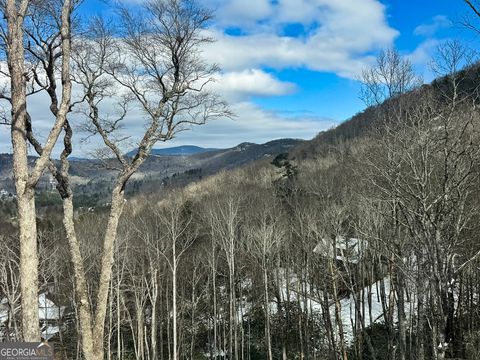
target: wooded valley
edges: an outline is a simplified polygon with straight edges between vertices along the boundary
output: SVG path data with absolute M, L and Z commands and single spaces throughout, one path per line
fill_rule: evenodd
M 58 359 L 193 359 L 326 359 L 389 360 L 480 359 L 480 180 L 480 66 L 471 50 L 454 40 L 440 45 L 431 65 L 437 79 L 424 85 L 409 61 L 393 49 L 380 52 L 374 64 L 363 72 L 361 97 L 368 108 L 336 127 L 322 132 L 312 140 L 296 143 L 287 151 L 240 162 L 233 168 L 216 168 L 200 178 L 191 177 L 162 186 L 152 178 L 149 186 L 129 195 L 131 180 L 158 141 L 169 141 L 186 126 L 199 125 L 211 119 L 235 116 L 221 97 L 207 89 L 218 68 L 200 59 L 200 46 L 213 40 L 203 34 L 212 15 L 192 1 L 152 1 L 147 4 L 145 22 L 127 8 L 120 8 L 121 40 L 106 21 L 99 18 L 88 24 L 89 35 L 76 36 L 75 1 L 1 1 L 4 52 L 11 86 L 1 94 L 12 109 L 7 121 L 12 130 L 15 194 L 0 194 L 0 336 L 3 341 L 50 341 Z M 97 157 L 108 168 L 109 200 L 104 206 L 79 206 L 69 170 L 74 129 L 68 122 L 75 110 L 86 122 L 82 130 L 101 139 L 107 150 Z M 54 123 L 45 144 L 38 140 L 32 127 L 35 117 L 27 111 L 27 96 L 42 91 L 48 95 Z M 138 148 L 127 154 L 116 132 L 134 102 L 147 120 Z M 104 99 L 118 101 L 118 119 L 101 112 Z M 51 173 L 55 189 L 40 191 L 37 186 L 44 173 Z M 58 197 L 48 208 L 34 205 L 41 196 Z M 59 160 L 51 160 L 56 140 L 64 147 Z M 82 90 L 80 100 L 72 90 L 74 86 Z M 37 154 L 27 158 L 27 147 Z

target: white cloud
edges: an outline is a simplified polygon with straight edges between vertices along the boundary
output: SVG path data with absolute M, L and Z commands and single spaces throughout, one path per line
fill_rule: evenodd
M 237 72 L 229 72 L 219 75 L 217 81 L 213 86 L 214 90 L 230 101 L 237 101 L 254 96 L 278 96 L 292 94 L 296 89 L 296 85 L 289 82 L 283 82 L 277 79 L 270 74 L 258 69 L 249 69 Z
M 192 144 L 200 146 L 225 148 L 234 146 L 242 142 L 248 142 L 263 143 L 274 139 L 283 138 L 294 138 L 311 139 L 319 132 L 331 128 L 337 124 L 334 120 L 302 114 L 294 116 L 289 116 L 277 112 L 265 110 L 249 102 L 241 102 L 232 105 L 232 109 L 238 116 L 233 119 L 227 119 L 212 121 L 202 126 L 196 126 L 190 131 L 181 132 L 172 142 L 161 146 L 171 146 L 185 144 Z
M 268 18 L 272 15 L 272 5 L 270 0 L 235 0 L 225 1 L 223 0 L 219 1 L 213 0 L 215 1 L 206 1 L 208 5 L 214 9 L 216 18 L 224 24 L 231 26 L 249 27 L 254 25 L 257 21 Z
M 407 55 L 407 58 L 414 64 L 420 65 L 424 65 L 428 64 L 431 60 L 436 49 L 441 42 L 436 39 L 429 39 L 421 43 L 420 43 L 414 51 Z
M 331 1 L 327 0 L 280 0 L 276 3 L 259 1 L 264 7 L 267 2 L 270 11 L 251 11 L 252 19 L 246 20 L 241 17 L 235 17 L 234 13 L 224 1 L 209 0 L 219 6 L 219 19 L 215 30 L 210 30 L 210 35 L 218 41 L 207 47 L 205 53 L 208 60 L 216 62 L 226 71 L 240 71 L 246 68 L 255 68 L 266 66 L 281 69 L 295 67 L 304 67 L 311 70 L 333 72 L 344 77 L 354 78 L 372 59 L 369 55 L 372 51 L 391 45 L 398 32 L 387 25 L 385 14 L 385 8 L 380 2 L 372 0 L 358 0 L 354 2 L 346 0 Z M 300 24 L 309 29 L 304 35 L 296 37 L 282 35 L 283 27 L 288 24 Z M 229 35 L 223 30 L 231 24 L 236 24 L 248 32 L 242 35 Z M 269 18 L 264 17 L 268 12 Z
M 362 68 L 370 63 L 372 58 L 369 54 L 376 50 L 390 46 L 399 33 L 388 25 L 385 6 L 378 0 L 252 0 L 202 0 L 201 4 L 212 9 L 215 16 L 214 29 L 209 31 L 210 35 L 219 41 L 206 48 L 206 57 L 216 62 L 226 71 L 238 71 L 266 66 L 281 69 L 295 67 L 304 67 L 311 70 L 333 72 L 344 77 L 355 78 Z M 285 30 L 287 25 L 297 25 L 304 28 L 304 32 L 295 36 L 285 36 Z M 231 29 L 239 30 L 235 36 L 229 34 Z M 134 0 L 121 0 L 128 3 Z
M 232 109 L 238 116 L 233 119 L 226 119 L 211 121 L 205 125 L 192 127 L 191 130 L 179 133 L 177 137 L 168 143 L 156 144 L 160 147 L 190 144 L 201 146 L 225 148 L 234 146 L 242 142 L 250 142 L 261 143 L 280 138 L 296 138 L 311 139 L 319 132 L 337 125 L 334 120 L 313 116 L 304 115 L 290 116 L 271 111 L 267 111 L 249 102 L 240 102 L 233 105 Z M 99 147 L 100 142 L 95 138 L 86 143 L 81 142 L 82 134 L 75 131 L 73 156 L 87 156 Z M 8 127 L 0 127 L 0 152 L 11 152 Z M 138 117 L 130 117 L 127 121 L 129 134 L 140 134 L 143 127 Z M 61 143 L 56 147 L 55 156 L 61 152 Z M 134 148 L 133 141 L 130 148 Z
M 416 35 L 428 37 L 434 36 L 436 32 L 441 29 L 450 27 L 453 23 L 446 16 L 442 15 L 436 15 L 430 22 L 417 26 L 414 30 L 414 34 Z
M 427 39 L 421 43 L 410 53 L 406 55 L 406 59 L 407 57 L 415 67 L 417 72 L 422 76 L 424 81 L 428 82 L 432 81 L 435 77 L 430 67 L 430 62 L 431 62 L 437 48 L 441 42 L 436 39 Z
M 247 36 L 230 36 L 218 32 L 211 35 L 217 39 L 216 43 L 209 45 L 205 52 L 206 59 L 218 63 L 225 71 L 241 71 L 246 68 L 256 68 L 266 66 L 278 69 L 295 68 L 304 67 L 310 70 L 332 72 L 344 77 L 353 78 L 366 66 L 372 61 L 372 57 L 368 54 L 369 46 L 364 47 L 365 52 L 360 52 L 359 45 L 349 40 L 338 38 L 331 38 L 318 34 L 306 40 L 269 34 L 258 34 Z M 389 42 L 384 40 L 383 45 L 387 46 Z M 358 51 L 353 49 L 357 47 Z
M 313 137 L 319 132 L 335 125 L 335 121 L 308 114 L 284 114 L 273 111 L 267 111 L 248 101 L 240 99 L 236 102 L 232 102 L 232 110 L 237 116 L 233 119 L 225 119 L 212 121 L 202 126 L 193 126 L 191 130 L 182 132 L 174 139 L 165 144 L 156 144 L 160 146 L 171 146 L 185 144 L 191 144 L 208 147 L 230 147 L 246 141 L 260 143 L 279 138 L 298 138 L 309 139 Z M 43 94 L 38 94 L 29 98 L 28 108 L 31 114 L 36 131 L 40 140 L 44 141 L 53 122 L 53 118 L 49 114 L 47 97 Z M 86 134 L 79 131 L 78 127 L 84 120 L 77 114 L 72 114 L 70 120 L 75 130 L 73 142 L 74 148 L 73 156 L 88 156 L 101 146 L 101 140 L 97 137 L 90 138 L 88 142 L 82 142 Z M 124 123 L 125 129 L 122 134 L 131 136 L 124 147 L 125 151 L 135 147 L 136 142 L 144 131 L 144 115 L 137 109 L 132 109 Z M 9 127 L 0 125 L 0 153 L 11 151 Z M 265 84 L 277 82 L 266 73 L 252 70 L 239 75 L 247 79 L 246 83 L 254 79 L 256 75 L 264 79 Z M 103 113 L 113 113 L 116 105 L 112 102 L 104 103 Z M 54 156 L 58 156 L 62 149 L 61 136 L 54 151 Z M 247 88 L 246 92 L 261 91 L 244 84 L 240 87 Z M 284 86 L 288 90 L 290 85 L 281 85 L 280 88 Z M 274 86 L 272 92 L 278 91 Z

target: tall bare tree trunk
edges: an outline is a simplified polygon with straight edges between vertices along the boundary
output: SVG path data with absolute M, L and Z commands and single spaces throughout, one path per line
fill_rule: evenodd
M 118 271 L 117 273 L 116 290 L 116 305 L 117 309 L 116 309 L 117 331 L 117 360 L 121 359 L 121 325 L 120 294 L 120 275 Z
M 38 291 L 38 264 L 37 241 L 36 216 L 34 194 L 34 190 L 30 189 L 26 191 L 23 190 L 22 180 L 16 181 L 18 201 L 19 226 L 20 230 L 20 272 L 21 284 L 22 332 L 24 341 L 28 341 L 35 342 L 40 340 L 39 324 Z
M 94 329 L 93 334 L 95 335 L 93 343 L 95 356 L 99 359 L 103 359 L 104 347 L 104 328 L 108 299 L 108 292 L 112 276 L 115 244 L 117 236 L 119 219 L 123 211 L 124 203 L 125 203 L 123 184 L 118 184 L 112 193 L 110 214 L 107 225 L 104 239 L 100 278 L 96 305 Z
M 112 206 L 110 215 L 104 240 L 104 250 L 102 262 L 101 274 L 97 298 L 95 317 L 94 318 L 88 294 L 88 290 L 80 247 L 75 231 L 74 220 L 73 199 L 71 195 L 66 197 L 63 201 L 64 216 L 63 219 L 68 241 L 71 258 L 73 264 L 75 283 L 75 288 L 77 297 L 80 328 L 82 343 L 82 352 L 86 360 L 103 360 L 104 356 L 104 350 L 105 320 L 107 312 L 109 290 L 112 273 L 113 258 L 119 218 L 123 209 L 124 200 L 121 192 L 117 192 L 112 198 Z
M 264 292 L 265 318 L 266 316 L 265 323 L 265 335 L 266 339 L 267 347 L 268 360 L 273 360 L 271 340 L 270 321 L 270 313 L 268 283 L 268 274 L 266 262 L 265 260 L 263 266 L 264 288 Z
M 334 299 L 335 309 L 335 319 L 338 327 L 340 343 L 341 359 L 346 360 L 348 359 L 346 350 L 346 346 L 344 334 L 343 329 L 343 324 L 341 314 L 341 304 L 338 298 L 337 291 L 336 276 L 333 265 L 333 260 L 329 258 L 328 265 L 330 274 L 332 281 L 332 290 Z
M 50 156 L 60 133 L 66 124 L 66 116 L 70 109 L 71 88 L 70 67 L 71 43 L 71 17 L 72 5 L 71 0 L 64 0 L 61 6 L 60 32 L 62 64 L 61 64 L 62 98 L 59 108 L 56 97 L 50 108 L 56 117 L 55 123 L 51 129 L 44 147 L 36 140 L 32 132 L 31 120 L 27 112 L 26 91 L 27 72 L 25 68 L 24 29 L 24 22 L 30 2 L 29 0 L 16 1 L 8 0 L 5 5 L 5 17 L 7 21 L 7 45 L 6 52 L 10 78 L 11 94 L 10 98 L 12 119 L 11 124 L 11 133 L 13 153 L 13 171 L 17 195 L 19 228 L 20 232 L 20 269 L 22 302 L 22 325 L 23 339 L 27 341 L 40 341 L 38 303 L 38 260 L 35 197 L 35 188 L 44 170 L 50 163 Z M 36 160 L 33 170 L 29 173 L 27 140 L 33 144 L 40 157 Z M 54 79 L 54 74 L 50 73 L 46 75 Z
M 284 308 L 285 301 L 283 293 L 282 283 L 282 279 L 280 277 L 280 266 L 281 268 L 280 259 L 280 252 L 278 252 L 276 258 L 276 264 L 275 273 L 277 288 L 276 290 L 278 295 L 277 300 L 277 311 L 279 315 L 280 319 L 284 319 L 283 306 Z M 287 360 L 287 352 L 286 337 L 287 337 L 285 333 L 287 328 L 285 320 L 282 320 L 282 324 L 283 330 L 281 336 L 282 360 Z
M 150 302 L 151 302 L 151 337 L 150 335 L 151 341 L 151 359 L 156 360 L 157 358 L 157 305 L 159 285 L 158 282 L 158 270 L 154 269 L 152 272 L 152 286 Z
M 85 360 L 95 360 L 92 326 L 91 308 L 88 294 L 88 290 L 80 247 L 75 231 L 74 220 L 73 198 L 70 196 L 63 200 L 63 208 L 64 214 L 63 218 L 64 226 L 69 244 L 69 249 L 74 272 L 74 284 L 77 301 L 77 308 L 79 320 L 79 328 L 81 336 L 81 340 L 82 352 Z
M 235 293 L 234 280 L 234 270 L 233 266 L 234 260 L 232 254 L 229 254 L 229 265 L 230 269 L 229 270 L 229 349 L 228 353 L 229 355 L 229 359 L 233 359 L 234 353 L 234 325 L 235 321 L 234 304 Z
M 426 313 L 425 305 L 426 299 L 426 290 L 425 281 L 423 277 L 423 271 L 425 271 L 422 264 L 424 260 L 423 250 L 420 250 L 417 254 L 417 277 L 416 281 L 417 301 L 417 317 L 416 340 L 416 351 L 418 360 L 425 360 L 425 333 L 426 323 L 425 319 Z
M 405 302 L 405 289 L 403 275 L 400 270 L 396 273 L 397 283 L 395 288 L 397 295 L 397 304 L 399 341 L 399 360 L 406 360 L 406 349 L 407 345 L 406 332 L 406 325 Z
M 10 75 L 11 93 L 11 135 L 13 154 L 13 172 L 17 197 L 20 244 L 20 265 L 22 320 L 22 334 L 25 341 L 40 341 L 38 303 L 38 262 L 36 217 L 34 191 L 35 184 L 31 183 L 29 175 L 27 152 L 26 123 L 27 115 L 25 67 L 24 62 L 24 18 L 30 1 L 24 0 L 20 2 L 13 0 L 7 0 L 5 17 L 8 23 L 7 58 Z
M 175 247 L 175 241 L 172 248 L 173 252 L 172 283 L 172 329 L 173 335 L 172 333 L 173 339 L 173 355 L 172 359 L 177 360 L 178 351 L 177 338 L 178 334 L 177 333 L 177 265 Z
M 298 312 L 297 318 L 298 324 L 298 329 L 299 341 L 300 353 L 299 358 L 302 360 L 306 359 L 305 358 L 305 352 L 303 328 L 303 312 L 301 304 L 301 294 L 300 285 L 301 281 L 297 278 L 296 285 L 297 300 Z
M 216 272 L 215 249 L 215 244 L 212 236 L 211 245 L 211 254 L 212 258 L 211 267 L 212 275 L 211 273 L 212 278 L 213 300 L 213 355 L 214 360 L 216 360 L 218 351 L 217 338 L 218 337 L 217 332 L 217 323 L 218 319 L 217 308 L 216 280 Z

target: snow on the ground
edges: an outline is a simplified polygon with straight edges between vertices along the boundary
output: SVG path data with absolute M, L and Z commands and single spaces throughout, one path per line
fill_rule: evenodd
M 363 302 L 366 308 L 361 310 L 361 314 L 365 322 L 365 327 L 372 325 L 370 319 L 375 323 L 382 323 L 384 319 L 382 302 L 380 296 L 380 290 L 381 280 L 369 286 L 366 287 L 359 292 L 354 296 L 361 297 L 363 292 Z M 341 317 L 345 341 L 350 343 L 354 340 L 355 318 L 355 301 L 353 293 L 341 299 L 340 298 Z M 302 310 L 306 310 L 323 315 L 322 307 L 318 298 L 314 298 L 308 284 L 306 291 L 299 290 L 303 293 L 310 294 L 305 301 L 303 294 L 299 294 L 297 290 L 297 280 L 295 276 L 291 276 L 289 289 L 290 295 L 290 301 L 298 301 L 300 298 L 299 304 Z M 333 324 L 335 324 L 335 303 L 329 295 L 329 314 Z M 386 303 L 388 307 L 390 288 L 390 278 L 383 279 L 385 290 Z M 405 312 L 408 319 L 411 312 L 411 303 L 405 300 Z M 281 286 L 283 299 L 287 299 L 287 292 L 286 285 L 284 282 Z M 276 313 L 277 309 L 276 302 L 271 302 L 270 307 L 271 313 Z M 368 306 L 369 302 L 368 299 L 371 295 L 371 318 Z M 396 311 L 394 311 L 394 319 L 396 322 Z M 334 329 L 338 334 L 338 325 Z
M 384 318 L 383 317 L 384 313 L 382 303 L 379 295 L 380 291 L 380 280 L 369 287 L 367 287 L 362 290 L 363 294 L 363 302 L 365 305 L 364 311 L 361 310 L 362 317 L 364 317 L 365 327 L 372 325 L 370 319 L 370 313 L 368 307 L 368 299 L 371 295 L 371 317 L 374 323 L 382 323 Z M 340 300 L 341 312 L 341 316 L 345 338 L 347 342 L 352 342 L 354 337 L 355 315 L 355 304 L 354 295 L 350 294 L 349 296 Z M 390 280 L 385 277 L 384 283 L 387 305 L 390 292 Z M 333 303 L 329 310 L 333 319 L 335 315 L 335 307 Z M 409 311 L 409 305 L 407 302 L 405 309 L 406 312 Z M 355 295 L 357 296 L 361 296 L 361 292 Z

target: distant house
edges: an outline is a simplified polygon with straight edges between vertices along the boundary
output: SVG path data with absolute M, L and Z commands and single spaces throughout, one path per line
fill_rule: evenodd
M 321 239 L 312 251 L 325 257 L 334 258 L 337 262 L 355 264 L 360 262 L 366 249 L 368 246 L 368 241 L 356 238 L 348 238 L 341 236 L 336 236 L 335 240 L 331 239 Z
M 59 306 L 52 300 L 50 295 L 46 292 L 39 295 L 39 316 L 42 339 L 49 340 L 60 332 L 60 328 L 61 320 L 65 313 L 65 306 Z M 8 340 L 5 332 L 10 332 L 10 336 L 14 335 L 13 329 L 8 329 L 8 324 L 10 307 L 6 298 L 0 299 L 0 341 Z M 14 312 L 16 316 L 20 308 L 19 309 L 18 303 Z

